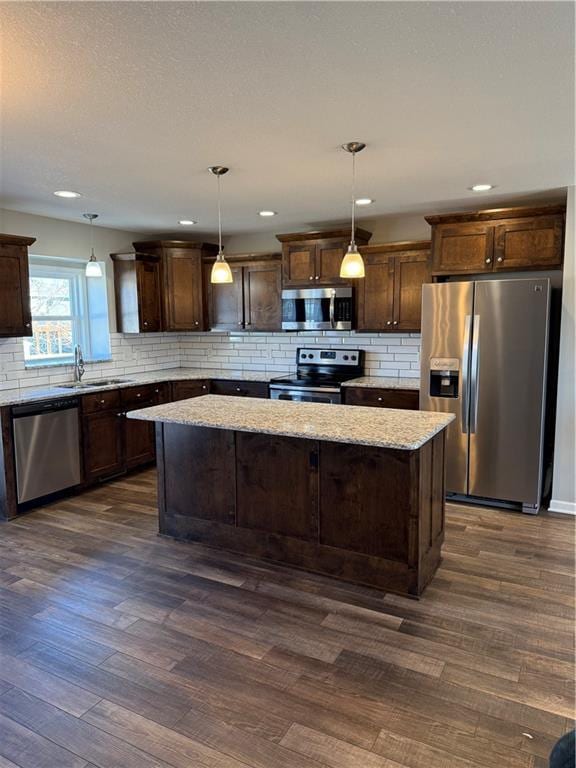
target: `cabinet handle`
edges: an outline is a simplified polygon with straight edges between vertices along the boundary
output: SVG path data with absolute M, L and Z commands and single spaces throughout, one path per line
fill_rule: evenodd
M 243 322 L 242 324 L 242 321 L 239 321 L 238 324 L 238 326 L 242 326 Z
M 100 402 L 100 404 L 105 404 L 105 399 L 101 399 Z
M 490 264 L 491 262 L 491 258 L 486 258 L 485 260 L 486 264 Z
M 207 386 L 206 385 L 202 385 L 202 389 L 205 390 L 207 389 Z
M 391 322 L 390 320 L 386 322 L 386 325 L 389 326 L 392 324 L 392 320 Z
M 236 391 L 239 392 L 241 391 L 241 388 L 240 387 L 236 387 Z
M 313 280 L 314 278 L 314 276 L 310 276 L 309 279 L 309 280 Z
M 141 396 L 141 393 L 137 393 L 136 396 L 138 398 L 142 397 Z
M 503 257 L 499 256 L 496 261 L 500 263 L 503 262 Z
M 393 320 L 393 325 L 396 325 L 394 326 L 398 325 L 398 321 L 396 319 L 394 322 Z
M 156 392 L 154 393 L 159 393 L 160 390 L 158 389 L 153 390 Z
M 148 326 L 148 321 L 143 321 L 143 326 Z
M 195 321 L 195 325 L 198 326 L 199 325 L 199 321 Z
M 124 414 L 122 412 L 118 412 L 120 413 L 117 413 L 117 417 L 122 417 Z
M 317 275 L 316 277 L 315 275 L 315 280 L 319 280 L 320 278 L 321 277 Z
M 377 397 L 378 402 L 382 402 L 382 400 L 383 398 L 379 396 L 378 399 Z
M 31 327 L 31 323 L 27 322 L 25 325 L 26 329 L 27 328 Z

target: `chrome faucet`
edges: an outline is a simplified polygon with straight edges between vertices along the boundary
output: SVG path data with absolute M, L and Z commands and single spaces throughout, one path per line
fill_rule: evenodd
M 81 348 L 79 344 L 76 344 L 74 350 L 74 382 L 80 383 L 83 376 L 85 372 L 85 368 L 84 361 Z

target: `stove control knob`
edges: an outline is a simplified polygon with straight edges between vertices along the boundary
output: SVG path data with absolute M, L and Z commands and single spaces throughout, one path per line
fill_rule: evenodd
M 344 360 L 348 360 L 348 358 L 349 360 L 348 355 L 344 355 L 343 358 Z
M 308 356 L 309 359 L 313 359 L 314 356 L 311 352 Z
M 352 355 L 351 359 L 354 361 L 358 358 L 357 357 L 356 355 Z

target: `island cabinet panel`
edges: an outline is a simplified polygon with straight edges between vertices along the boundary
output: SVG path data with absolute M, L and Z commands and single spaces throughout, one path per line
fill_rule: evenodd
M 412 596 L 420 595 L 438 567 L 444 531 L 443 433 L 417 450 L 396 450 L 341 443 L 328 443 L 299 438 L 159 423 L 157 427 L 160 533 L 176 538 L 192 540 L 311 571 Z
M 237 432 L 236 438 L 237 480 L 237 524 L 241 527 L 270 532 L 314 541 L 318 541 L 318 447 L 316 442 L 295 438 L 277 437 L 261 434 Z
M 393 560 L 406 561 L 408 557 L 408 525 L 411 501 L 410 494 L 405 491 L 411 487 L 413 467 L 411 452 L 389 451 L 357 445 L 346 445 L 335 443 L 320 443 L 320 461 L 322 468 L 320 479 L 320 544 Z
M 35 238 L 31 238 L 0 234 L 0 337 L 23 337 L 32 335 L 32 327 L 29 284 L 28 247 L 35 242 Z
M 162 479 L 160 498 L 160 533 L 186 538 L 190 531 L 189 523 L 193 518 L 224 523 L 231 525 L 235 524 L 236 501 L 235 444 L 233 432 L 199 427 L 191 428 L 184 425 L 163 425 L 163 433 L 158 441 L 158 455 L 159 475 Z M 162 433 L 162 425 L 157 428 Z

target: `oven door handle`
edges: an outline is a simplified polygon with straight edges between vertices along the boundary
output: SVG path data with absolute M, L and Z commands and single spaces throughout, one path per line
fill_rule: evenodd
M 330 325 L 333 330 L 335 327 L 335 301 L 336 293 L 335 289 L 332 289 L 330 294 L 329 315 Z

